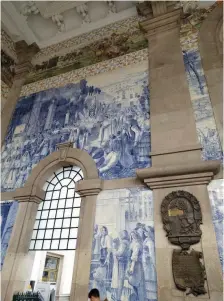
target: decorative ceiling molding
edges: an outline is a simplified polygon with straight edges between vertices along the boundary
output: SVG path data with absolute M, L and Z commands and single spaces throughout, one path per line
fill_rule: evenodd
M 89 1 L 34 1 L 39 10 L 41 15 L 45 18 L 50 18 L 54 16 L 62 13 L 65 11 L 75 8 L 80 5 L 85 3 Z
M 56 88 L 64 86 L 70 83 L 74 83 L 82 79 L 102 73 L 114 70 L 133 64 L 141 62 L 148 59 L 148 49 L 145 49 L 135 52 L 109 60 L 86 67 L 69 72 L 40 81 L 23 86 L 20 97 L 27 96 L 34 93 L 52 88 Z
M 4 30 L 1 30 L 1 49 L 15 61 L 17 60 L 17 58 L 15 50 L 15 45 L 13 41 L 11 39 L 6 33 Z

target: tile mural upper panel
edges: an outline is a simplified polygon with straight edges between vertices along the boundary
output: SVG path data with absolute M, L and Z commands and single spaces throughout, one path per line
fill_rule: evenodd
M 152 191 L 145 188 L 134 188 L 130 189 L 107 190 L 100 193 L 97 199 L 95 223 L 92 248 L 92 258 L 91 263 L 89 289 L 98 288 L 102 301 L 106 298 L 110 301 L 128 301 L 132 300 L 139 301 L 157 301 L 157 295 L 156 269 L 155 254 L 155 245 L 154 232 Z
M 147 61 L 137 66 L 135 65 L 122 69 L 122 72 L 117 71 L 87 79 L 83 79 L 79 83 L 67 85 L 61 88 L 54 88 L 24 97 L 19 100 L 10 125 L 2 154 L 2 191 L 11 190 L 23 186 L 31 170 L 38 162 L 56 149 L 56 144 L 68 141 L 73 142 L 74 147 L 86 150 L 94 159 L 98 168 L 100 177 L 104 179 L 109 179 L 135 176 L 135 169 L 150 166 L 150 160 L 149 156 L 150 146 L 149 99 Z

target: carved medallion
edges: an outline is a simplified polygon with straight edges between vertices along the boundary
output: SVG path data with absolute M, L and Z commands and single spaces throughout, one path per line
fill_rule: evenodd
M 189 254 L 187 251 L 175 250 L 173 251 L 172 262 L 172 266 L 174 281 L 177 288 L 183 291 L 187 291 L 186 295 L 192 294 L 196 296 L 207 293 L 204 287 L 205 279 L 206 279 L 205 274 L 205 269 L 200 260 L 202 257 L 202 253 L 197 251 L 193 250 Z
M 171 243 L 176 245 L 180 245 L 183 250 L 188 250 L 191 245 L 199 242 L 202 233 L 200 227 L 201 222 L 202 224 L 202 216 L 200 206 L 198 200 L 191 194 L 185 191 L 180 191 L 181 190 L 170 193 L 166 196 L 162 202 L 161 207 L 162 220 L 164 225 L 164 228 L 167 233 L 168 238 Z

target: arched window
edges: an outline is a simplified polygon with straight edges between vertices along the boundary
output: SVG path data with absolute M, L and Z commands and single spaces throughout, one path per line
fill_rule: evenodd
M 81 202 L 81 198 L 75 191 L 75 186 L 76 182 L 83 179 L 83 174 L 80 168 L 75 166 L 70 166 L 61 168 L 51 176 L 45 184 L 43 188 L 45 191 L 45 199 L 40 204 L 37 213 L 30 245 L 30 250 L 75 250 L 76 246 Z

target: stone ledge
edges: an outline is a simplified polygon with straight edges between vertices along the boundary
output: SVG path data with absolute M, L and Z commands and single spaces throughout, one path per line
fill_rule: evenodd
M 139 179 L 140 179 L 151 189 L 157 189 L 171 187 L 183 186 L 202 185 L 206 185 L 213 179 L 214 175 L 218 173 L 220 166 L 220 161 L 215 160 L 213 161 L 207 161 L 196 163 L 176 165 L 171 166 L 159 167 L 154 167 L 143 169 L 136 170 L 136 173 Z
M 202 146 L 199 144 L 197 145 L 190 145 L 185 147 L 181 147 L 183 146 L 174 149 L 166 150 L 168 149 L 164 150 L 154 151 L 150 152 L 150 156 L 158 156 L 160 155 L 171 154 L 175 153 L 184 152 L 198 150 L 202 150 Z

